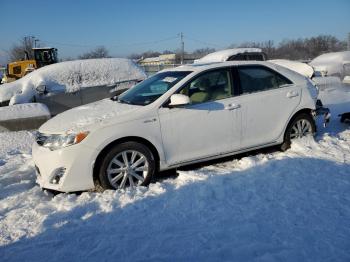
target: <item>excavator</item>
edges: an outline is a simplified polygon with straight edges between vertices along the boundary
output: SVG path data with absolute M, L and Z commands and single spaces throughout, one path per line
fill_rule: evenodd
M 48 65 L 53 64 L 58 62 L 57 53 L 57 49 L 52 47 L 40 47 L 36 48 L 32 48 L 34 57 L 29 57 L 29 53 L 25 51 L 25 58 L 22 60 L 9 63 L 7 66 L 6 74 L 3 77 L 1 83 L 8 83 L 14 81 L 39 68 Z

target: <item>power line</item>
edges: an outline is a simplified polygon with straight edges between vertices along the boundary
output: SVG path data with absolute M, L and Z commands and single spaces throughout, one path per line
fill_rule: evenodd
M 151 41 L 135 43 L 128 44 L 124 44 L 106 45 L 108 47 L 112 47 L 131 46 L 139 46 L 146 45 L 155 44 L 168 41 L 173 40 L 178 38 L 178 36 L 173 36 L 171 37 L 165 38 Z M 78 47 L 96 47 L 101 45 L 92 45 L 67 43 L 58 42 L 43 40 L 40 41 L 45 43 L 59 45 L 63 46 Z

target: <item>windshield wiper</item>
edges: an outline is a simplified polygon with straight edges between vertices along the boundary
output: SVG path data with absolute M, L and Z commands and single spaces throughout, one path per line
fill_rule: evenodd
M 129 101 L 127 101 L 120 98 L 118 98 L 117 102 L 122 103 L 129 104 L 133 104 Z

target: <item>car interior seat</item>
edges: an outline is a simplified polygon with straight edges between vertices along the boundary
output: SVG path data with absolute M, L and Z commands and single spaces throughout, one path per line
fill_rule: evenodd
M 210 80 L 207 78 L 201 78 L 199 82 L 197 86 L 198 86 L 199 91 L 192 94 L 190 98 L 192 103 L 201 103 L 209 100 L 210 96 L 210 85 L 211 87 Z

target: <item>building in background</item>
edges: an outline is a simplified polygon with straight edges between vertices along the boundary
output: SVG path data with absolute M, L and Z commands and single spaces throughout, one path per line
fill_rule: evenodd
M 176 67 L 181 65 L 180 61 L 180 57 L 176 54 L 163 54 L 156 57 L 151 57 L 142 59 L 138 61 L 138 63 L 145 71 L 148 76 L 152 75 L 156 73 L 161 70 L 168 68 Z M 195 61 L 194 60 L 199 58 L 201 58 L 197 56 L 192 54 L 185 54 L 184 57 L 184 64 L 191 64 Z
M 162 55 L 157 56 L 159 57 L 155 57 L 145 58 L 140 60 L 139 63 L 142 66 L 150 66 L 167 65 L 171 65 L 176 64 L 176 54 L 164 54 Z

